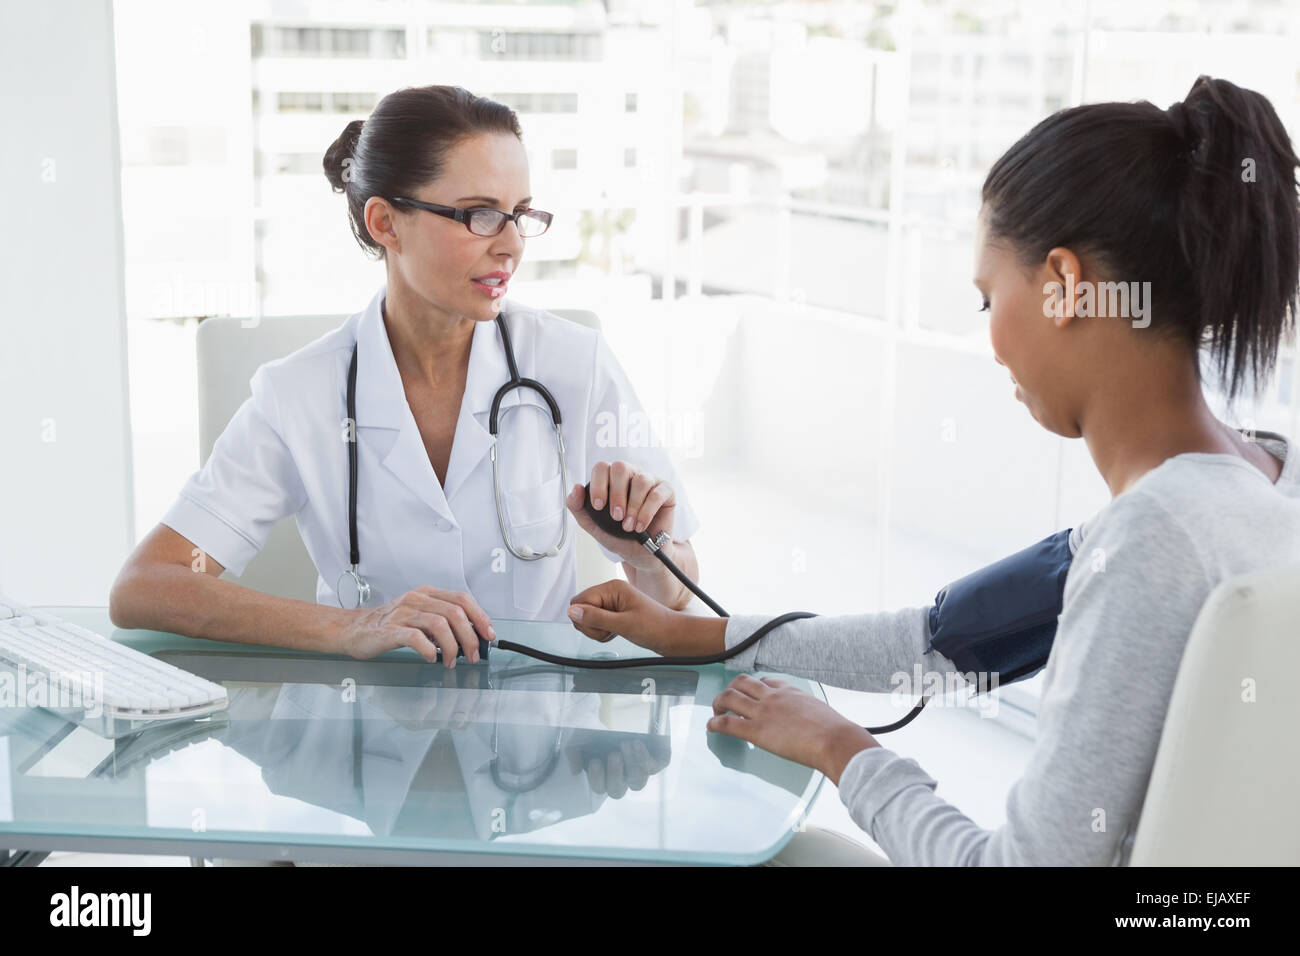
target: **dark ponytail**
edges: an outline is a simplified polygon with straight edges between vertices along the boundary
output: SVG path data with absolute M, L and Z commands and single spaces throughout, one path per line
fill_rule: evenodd
M 347 124 L 343 132 L 327 150 L 323 162 L 325 173 L 335 192 L 344 192 L 351 177 L 351 170 L 358 141 L 364 124 L 362 120 L 353 120 Z
M 510 133 L 522 139 L 522 132 L 515 112 L 506 106 L 454 86 L 428 86 L 398 90 L 382 98 L 366 121 L 352 120 L 326 152 L 323 161 L 324 172 L 334 191 L 346 194 L 350 227 L 358 243 L 376 258 L 384 258 L 385 250 L 369 233 L 364 224 L 364 210 L 368 198 L 407 195 L 441 176 L 447 152 L 463 138 L 478 133 Z
M 1151 281 L 1151 332 L 1183 340 L 1193 352 L 1208 344 L 1231 401 L 1248 381 L 1256 389 L 1272 374 L 1281 342 L 1294 331 L 1300 279 L 1300 212 L 1295 171 L 1300 162 L 1279 118 L 1267 98 L 1226 81 L 1200 76 L 1184 100 L 1163 111 L 1147 102 L 1090 104 L 1060 111 L 1041 122 L 1007 151 L 989 171 L 982 193 L 992 234 L 1013 244 L 1024 264 L 1040 263 L 1053 246 L 1069 247 L 1091 257 L 1111 281 Z

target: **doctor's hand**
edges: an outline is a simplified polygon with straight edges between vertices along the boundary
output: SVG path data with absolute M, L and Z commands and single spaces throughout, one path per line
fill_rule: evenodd
M 708 730 L 739 738 L 777 755 L 820 771 L 836 785 L 851 758 L 863 750 L 881 746 L 868 731 L 839 714 L 826 703 L 778 679 L 740 674 L 713 702 L 714 717 L 706 724 Z
M 576 628 L 590 638 L 603 642 L 618 634 L 633 643 L 665 656 L 698 656 L 717 653 L 725 649 L 725 619 L 700 617 L 669 609 L 624 581 L 615 579 L 590 587 L 571 598 L 569 616 Z
M 598 511 L 608 509 L 610 515 L 621 522 L 624 530 L 644 532 L 652 538 L 665 531 L 671 540 L 676 504 L 675 494 L 669 485 L 625 462 L 599 462 L 594 466 L 590 483 L 592 504 Z M 566 504 L 580 527 L 620 558 L 628 581 L 636 588 L 668 608 L 684 609 L 692 598 L 691 591 L 637 540 L 612 536 L 599 529 L 586 511 L 584 486 L 575 484 L 566 499 Z M 699 580 L 698 562 L 689 541 L 670 540 L 663 548 L 663 556 L 669 559 L 690 579 Z
M 357 659 L 368 659 L 398 647 L 410 647 L 431 663 L 437 661 L 437 649 L 441 648 L 445 667 L 455 668 L 458 649 L 464 648 L 466 660 L 472 663 L 479 659 L 477 630 L 489 641 L 497 636 L 488 616 L 468 593 L 421 586 L 377 607 L 355 610 L 338 638 L 339 650 Z
M 597 511 L 608 509 L 611 517 L 620 522 L 625 531 L 646 532 L 652 539 L 662 531 L 672 534 L 676 503 L 674 490 L 666 483 L 640 470 L 630 462 L 596 462 L 589 482 L 593 506 Z M 662 565 L 636 540 L 613 537 L 599 529 L 586 512 L 583 485 L 574 485 L 566 499 L 566 505 L 573 514 L 579 526 L 609 550 L 619 555 L 624 562 L 640 570 L 662 569 Z
M 440 729 L 464 729 L 480 719 L 489 705 L 490 695 L 487 689 L 487 671 L 483 668 L 465 668 L 455 672 L 445 668 L 418 689 L 409 687 L 376 687 L 370 699 L 399 725 L 408 730 L 421 731 Z

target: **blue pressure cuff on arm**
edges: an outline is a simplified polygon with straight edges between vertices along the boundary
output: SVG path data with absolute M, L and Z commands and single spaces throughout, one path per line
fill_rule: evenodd
M 1030 677 L 1046 665 L 1062 608 L 1065 582 L 1073 557 L 1069 544 L 1070 529 L 1065 530 L 949 584 L 939 592 L 929 613 L 931 647 L 952 661 L 960 672 L 995 675 L 998 685 Z

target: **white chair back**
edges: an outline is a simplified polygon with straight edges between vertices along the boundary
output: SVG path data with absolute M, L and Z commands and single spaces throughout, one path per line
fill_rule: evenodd
M 1295 734 L 1300 722 L 1300 699 L 1293 680 L 1300 671 L 1300 565 L 1252 572 L 1222 581 L 1209 595 L 1188 640 L 1173 691 L 1129 863 L 1134 866 L 1222 866 L 1300 866 L 1300 771 Z

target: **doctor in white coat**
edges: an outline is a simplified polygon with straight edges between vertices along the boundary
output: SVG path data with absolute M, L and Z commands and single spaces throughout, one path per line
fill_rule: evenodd
M 547 313 L 507 304 L 509 282 L 523 257 L 526 238 L 546 232 L 551 216 L 532 207 L 526 155 L 514 111 L 454 86 L 403 89 L 384 97 L 368 120 L 351 122 L 323 159 L 327 178 L 347 199 L 350 224 L 359 244 L 385 262 L 387 280 L 366 308 L 314 343 L 257 369 L 251 394 L 163 518 L 126 562 L 110 594 L 110 617 L 118 627 L 145 627 L 216 639 L 344 653 L 363 659 L 402 645 L 454 665 L 458 645 L 475 662 L 478 633 L 495 638 L 492 618 L 564 620 L 569 599 L 577 590 L 573 519 L 624 567 L 631 585 L 671 608 L 683 608 L 691 594 L 639 544 L 606 536 L 584 514 L 582 484 L 590 482 L 593 502 L 637 530 L 668 534 L 667 554 L 694 580 L 699 570 L 689 539 L 699 525 L 666 452 L 643 431 L 625 425 L 644 413 L 626 376 L 599 333 Z M 318 573 L 316 604 L 266 595 L 218 578 L 225 569 L 241 574 L 279 520 L 292 514 Z M 559 407 L 568 481 L 563 480 L 551 408 L 532 388 L 512 388 L 501 398 L 497 440 L 489 434 L 489 411 L 498 390 L 512 378 L 498 316 L 507 324 L 519 377 L 540 381 Z M 357 571 L 371 592 L 360 608 L 351 571 L 348 441 L 357 449 Z M 355 422 L 348 419 L 346 397 L 355 349 Z M 553 549 L 564 532 L 559 553 L 529 561 L 517 555 Z M 501 519 L 490 455 L 496 444 Z

